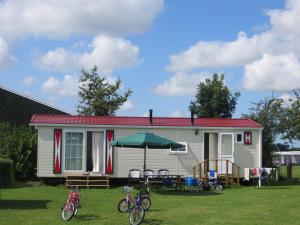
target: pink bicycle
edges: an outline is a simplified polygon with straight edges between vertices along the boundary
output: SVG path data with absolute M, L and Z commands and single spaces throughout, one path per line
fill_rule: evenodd
M 80 196 L 78 187 L 74 188 L 71 188 L 69 193 L 68 198 L 65 204 L 62 209 L 61 215 L 63 220 L 69 221 L 67 220 L 69 220 L 74 216 L 77 214 L 79 206 L 80 206 Z

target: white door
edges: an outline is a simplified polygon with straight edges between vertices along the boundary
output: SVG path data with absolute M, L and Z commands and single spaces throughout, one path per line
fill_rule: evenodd
M 218 173 L 222 173 L 222 174 L 226 173 L 226 160 L 228 160 L 232 162 L 234 162 L 234 134 L 232 133 L 220 133 L 219 138 L 219 158 Z M 228 163 L 228 173 L 232 173 L 232 164 L 230 163 Z
M 93 168 L 93 172 L 100 172 L 103 167 L 103 165 L 101 165 L 104 152 L 104 132 L 93 132 L 92 135 L 92 156 Z

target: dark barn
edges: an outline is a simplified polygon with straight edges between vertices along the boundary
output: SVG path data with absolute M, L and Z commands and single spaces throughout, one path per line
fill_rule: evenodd
M 14 124 L 18 126 L 23 125 L 27 126 L 33 114 L 48 114 L 67 115 L 71 115 L 68 113 L 41 102 L 33 99 L 29 97 L 15 92 L 7 89 L 0 86 L 0 123 L 4 122 L 8 122 Z

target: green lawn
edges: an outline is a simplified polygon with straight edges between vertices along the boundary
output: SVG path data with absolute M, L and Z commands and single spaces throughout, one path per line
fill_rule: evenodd
M 180 225 L 193 224 L 211 224 L 215 225 L 224 224 L 252 225 L 257 224 L 261 225 L 274 224 L 300 224 L 300 185 L 286 186 L 266 187 L 259 189 L 255 187 L 244 187 L 240 188 L 226 189 L 220 194 L 211 192 L 191 193 L 168 191 L 157 193 L 152 192 L 152 203 L 151 210 L 146 213 L 144 224 L 150 224 L 154 225 L 163 224 L 176 224 Z M 99 224 L 111 225 L 128 224 L 128 214 L 122 214 L 117 211 L 117 204 L 123 195 L 120 188 L 108 189 L 99 189 L 81 190 L 81 197 L 82 207 L 76 217 L 70 221 L 66 222 L 61 220 L 60 213 L 60 209 L 66 198 L 68 191 L 62 186 L 55 187 L 51 186 L 33 186 L 8 189 L 0 189 L 1 198 L 0 203 L 0 225 L 26 225 L 83 224 Z

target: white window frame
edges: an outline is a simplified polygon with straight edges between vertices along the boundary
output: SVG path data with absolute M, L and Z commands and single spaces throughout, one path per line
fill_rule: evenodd
M 171 147 L 169 150 L 169 154 L 188 154 L 188 143 L 186 142 L 176 142 L 178 143 L 184 146 L 185 146 L 185 151 L 172 150 L 172 149 Z M 179 149 L 177 148 L 173 148 L 174 149 Z
M 237 132 L 239 133 L 235 133 L 235 143 L 240 144 L 244 144 L 244 133 L 242 132 Z M 241 140 L 240 143 L 237 139 L 238 134 L 239 135 L 241 135 Z
M 62 164 L 63 172 L 66 173 L 81 173 L 86 171 L 86 131 L 82 129 L 64 129 L 63 132 L 63 153 Z M 66 170 L 65 167 L 65 137 L 66 133 L 70 133 L 69 132 L 83 133 L 83 150 L 82 148 L 83 155 L 82 166 L 82 170 Z

